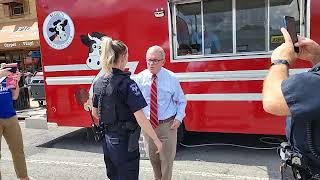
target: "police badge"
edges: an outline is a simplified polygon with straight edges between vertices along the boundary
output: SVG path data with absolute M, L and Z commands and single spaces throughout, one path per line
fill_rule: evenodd
M 141 94 L 141 93 L 137 85 L 137 84 L 134 83 L 130 85 L 130 87 L 132 91 L 132 93 L 133 91 L 135 95 L 138 96 Z

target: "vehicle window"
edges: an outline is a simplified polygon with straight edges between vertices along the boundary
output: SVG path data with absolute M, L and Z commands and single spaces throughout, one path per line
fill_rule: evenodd
M 236 41 L 237 45 L 236 50 L 238 52 L 245 52 L 262 51 L 266 50 L 266 12 L 266 4 L 265 0 L 251 0 L 250 3 L 246 0 L 237 0 L 236 3 Z
M 201 4 L 199 3 L 192 3 L 188 4 L 185 4 L 177 5 L 176 27 L 177 31 L 177 40 L 178 44 L 177 52 L 179 56 L 192 54 L 193 55 L 197 55 L 202 54 L 202 43 L 201 36 L 198 40 L 196 36 L 197 35 L 202 32 L 201 27 Z
M 273 50 L 280 45 L 283 41 L 282 32 L 278 30 L 282 27 L 283 27 L 283 20 L 281 17 L 287 16 L 291 16 L 295 18 L 296 22 L 296 30 L 299 35 L 300 31 L 300 16 L 298 10 L 297 12 L 298 6 L 298 5 L 297 1 L 287 0 L 280 0 L 282 1 L 276 0 L 270 0 L 270 50 Z
M 284 0 L 199 0 L 196 2 L 188 0 L 171 1 L 173 2 L 172 6 L 173 10 L 173 39 L 174 57 L 177 58 L 181 57 L 194 58 L 221 56 L 230 56 L 260 54 L 268 54 L 283 42 L 283 38 L 279 28 L 284 27 L 283 18 L 284 15 L 295 17 L 297 29 L 298 33 L 306 29 L 306 23 L 301 23 L 300 13 L 301 8 L 304 12 L 304 5 L 302 1 Z M 303 24 L 300 29 L 300 24 Z
M 227 0 L 223 1 L 205 1 L 203 7 L 204 5 L 204 45 L 205 50 L 204 53 L 206 54 L 229 53 L 233 53 L 232 24 L 233 20 L 232 19 L 232 0 Z

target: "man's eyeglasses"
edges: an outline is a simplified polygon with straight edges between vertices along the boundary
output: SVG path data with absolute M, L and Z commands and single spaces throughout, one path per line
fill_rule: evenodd
M 157 64 L 162 61 L 163 61 L 163 59 L 159 60 L 161 59 L 147 59 L 147 63 L 152 64 Z

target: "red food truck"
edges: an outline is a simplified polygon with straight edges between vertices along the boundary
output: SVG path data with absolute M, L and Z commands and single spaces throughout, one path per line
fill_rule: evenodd
M 145 0 L 96 0 L 92 1 L 84 0 L 71 1 L 59 0 L 37 0 L 37 10 L 45 84 L 48 121 L 63 126 L 69 126 L 90 127 L 91 120 L 88 109 L 92 92 L 92 83 L 99 77 L 105 73 L 101 68 L 100 59 L 101 38 L 105 35 L 112 38 L 121 40 L 127 44 L 129 49 L 129 62 L 126 66 L 133 76 L 146 68 L 145 53 L 149 46 L 158 45 L 163 47 L 166 53 L 166 60 L 165 67 L 175 73 L 180 82 L 188 101 L 184 123 L 185 131 L 260 134 L 270 134 L 275 135 L 284 134 L 284 118 L 270 115 L 263 111 L 261 99 L 262 84 L 270 66 L 271 51 L 284 41 L 279 28 L 283 26 L 283 15 L 295 17 L 297 31 L 301 35 L 310 37 L 319 42 L 320 30 L 320 1 L 316 0 Z M 289 73 L 293 74 L 303 72 L 310 66 L 307 62 L 299 62 Z

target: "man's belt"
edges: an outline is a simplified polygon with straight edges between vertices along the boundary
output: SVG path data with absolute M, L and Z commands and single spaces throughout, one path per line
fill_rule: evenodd
M 163 120 L 159 120 L 159 124 L 162 124 L 170 122 L 172 119 L 173 121 L 176 115 L 174 115 L 168 118 Z

